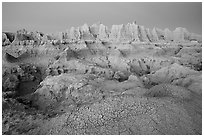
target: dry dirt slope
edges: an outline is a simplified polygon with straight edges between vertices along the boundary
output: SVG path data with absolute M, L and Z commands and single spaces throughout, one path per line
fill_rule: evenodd
M 189 32 L 184 28 L 176 28 L 173 32 L 167 29 L 163 30 L 156 28 L 152 30 L 134 23 L 130 23 L 126 25 L 113 25 L 110 30 L 102 24 L 95 24 L 91 26 L 85 25 L 75 28 L 73 27 L 68 31 L 50 35 L 39 32 L 29 32 L 25 30 L 20 30 L 15 33 L 7 32 L 2 32 L 2 87 L 3 91 L 2 102 L 2 134 L 25 134 L 29 135 L 48 134 L 86 134 L 90 135 L 101 134 L 125 135 L 150 134 L 181 135 L 191 134 L 195 135 L 202 134 L 202 70 L 202 45 L 201 36 Z

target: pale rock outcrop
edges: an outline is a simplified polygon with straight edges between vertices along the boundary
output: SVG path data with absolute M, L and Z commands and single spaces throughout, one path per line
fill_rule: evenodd
M 108 30 L 107 26 L 104 25 L 99 22 L 95 24 L 93 24 L 90 28 L 90 33 L 96 38 L 102 41 L 108 41 Z
M 125 59 L 122 55 L 120 51 L 120 50 L 115 49 L 113 50 L 112 50 L 108 56 L 108 60 L 110 61 L 111 68 L 115 70 L 119 70 L 123 72 L 126 72 L 130 70 L 130 67 L 127 63 Z
M 140 40 L 139 35 L 140 37 L 139 26 L 134 23 L 130 24 L 129 22 L 127 25 L 118 25 L 116 29 L 116 25 L 113 25 L 112 28 L 110 36 L 110 38 L 115 36 L 115 41 L 123 43 L 129 43 L 134 41 L 135 42 L 139 42 Z M 115 28 L 115 32 L 114 30 Z
M 148 38 L 150 42 L 153 42 L 153 35 L 149 28 L 146 28 L 145 30 L 147 35 L 147 39 Z
M 95 40 L 94 36 L 90 33 L 90 29 L 88 25 L 86 24 L 84 24 L 84 25 L 80 27 L 80 33 L 81 37 L 80 38 L 84 40 Z
M 187 29 L 179 27 L 177 28 L 173 31 L 174 41 L 177 42 L 183 42 L 189 39 L 189 31 L 188 33 Z
M 139 26 L 138 28 L 138 32 L 139 38 L 141 42 L 149 42 L 149 40 L 147 36 L 147 34 L 145 30 L 145 27 L 143 26 Z
M 189 41 L 190 34 L 188 30 L 185 28 L 183 28 L 184 35 L 184 39 L 185 41 Z
M 121 25 L 112 25 L 110 36 L 109 35 L 109 40 L 113 42 L 117 42 L 117 38 L 118 39 L 120 35 L 120 31 L 123 26 L 123 24 Z
M 159 42 L 160 41 L 164 41 L 165 40 L 165 36 L 163 35 L 165 35 L 163 30 L 158 28 L 156 28 L 156 30 Z
M 140 41 L 139 36 L 138 32 L 139 34 L 138 30 L 138 26 L 139 25 L 135 24 L 135 22 L 130 25 L 131 29 L 130 30 L 133 35 L 133 41 L 135 42 L 139 42 Z
M 131 28 L 132 30 L 131 25 L 133 25 L 128 23 L 127 25 L 122 25 L 122 27 L 119 32 L 119 36 L 117 40 L 118 41 L 124 43 L 128 43 L 132 41 L 133 39 L 133 34 L 131 30 Z
M 164 31 L 164 36 L 166 41 L 171 42 L 169 41 L 173 41 L 173 34 L 167 27 Z
M 133 81 L 138 84 L 139 87 L 144 87 L 144 86 L 141 79 L 137 76 L 132 74 L 128 77 L 128 81 Z
M 101 23 L 99 22 L 96 23 L 90 26 L 90 32 L 96 39 L 99 35 L 99 30 Z
M 105 25 L 101 24 L 100 23 L 99 30 L 99 34 L 98 38 L 103 41 L 108 41 L 109 36 L 108 29 Z
M 79 30 L 79 28 L 71 27 L 70 32 L 69 30 L 69 35 L 68 36 L 70 37 L 67 37 L 71 40 L 80 40 L 81 38 L 81 34 Z
M 154 42 L 159 40 L 159 39 L 155 26 L 152 31 L 153 40 Z

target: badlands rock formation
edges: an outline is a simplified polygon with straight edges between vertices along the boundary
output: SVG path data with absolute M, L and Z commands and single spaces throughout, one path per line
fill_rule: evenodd
M 155 27 L 152 30 L 143 26 L 132 23 L 125 25 L 113 25 L 110 29 L 99 22 L 90 26 L 86 24 L 79 27 L 72 27 L 63 32 L 52 34 L 45 34 L 41 32 L 29 32 L 24 29 L 16 32 L 2 32 L 2 122 L 2 134 L 7 134 L 47 135 L 52 134 L 75 135 L 77 134 L 98 135 L 136 135 L 140 134 L 144 135 L 148 134 L 171 135 L 185 135 L 189 134 L 193 135 L 202 134 L 202 36 L 188 32 L 187 29 L 179 27 L 172 31 L 167 28 L 163 30 Z

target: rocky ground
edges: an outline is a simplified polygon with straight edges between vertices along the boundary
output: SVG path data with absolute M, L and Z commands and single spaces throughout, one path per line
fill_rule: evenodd
M 71 134 L 69 135 L 84 134 L 91 135 L 100 134 L 124 135 L 143 134 L 176 135 L 180 134 L 184 135 L 189 134 L 193 135 L 202 134 L 202 43 L 201 36 L 191 33 L 183 28 L 176 28 L 173 32 L 168 29 L 163 30 L 155 28 L 151 31 L 143 26 L 138 25 L 134 23 L 125 25 L 113 25 L 110 30 L 102 24 L 98 23 L 91 26 L 86 25 L 68 30 L 58 34 L 44 34 L 40 32 L 29 32 L 25 30 L 20 30 L 15 33 L 7 32 L 2 33 L 2 129 L 2 134 L 11 135 L 15 134 L 26 135 Z

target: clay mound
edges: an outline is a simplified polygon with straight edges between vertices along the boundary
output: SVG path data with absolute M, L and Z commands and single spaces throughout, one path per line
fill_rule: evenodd
M 60 111 L 64 111 L 73 105 L 79 105 L 88 102 L 94 101 L 94 99 L 97 100 L 97 98 L 101 97 L 100 92 L 100 91 L 96 89 L 97 88 L 92 85 L 87 84 L 89 83 L 88 78 L 94 79 L 93 78 L 85 76 L 79 75 L 63 74 L 58 76 L 48 77 L 40 84 L 41 86 L 42 87 L 37 90 L 36 90 L 34 94 L 33 93 L 34 99 L 32 100 L 33 104 L 33 105 L 37 105 L 39 109 L 47 110 L 48 111 L 54 111 L 54 109 L 58 109 L 59 108 L 52 108 L 59 105 L 56 105 L 64 102 L 66 104 L 65 108 Z M 52 106 L 51 110 L 48 109 Z
M 158 83 L 170 83 L 174 80 L 176 79 L 188 77 L 186 76 L 196 74 L 200 73 L 196 71 L 180 65 L 176 63 L 173 64 L 169 66 L 165 67 L 164 67 L 158 70 L 152 74 L 150 74 L 147 76 L 151 82 Z
M 145 93 L 146 96 L 151 97 L 157 97 L 161 98 L 162 97 L 178 97 L 182 99 L 189 99 L 191 94 L 191 92 L 182 87 L 176 86 L 169 84 L 161 84 L 157 85 L 149 89 L 148 92 Z
M 200 74 L 196 74 L 194 75 L 190 75 L 185 78 L 183 78 L 177 79 L 172 82 L 172 84 L 182 86 L 193 92 L 194 92 L 200 95 L 202 94 L 202 75 Z

